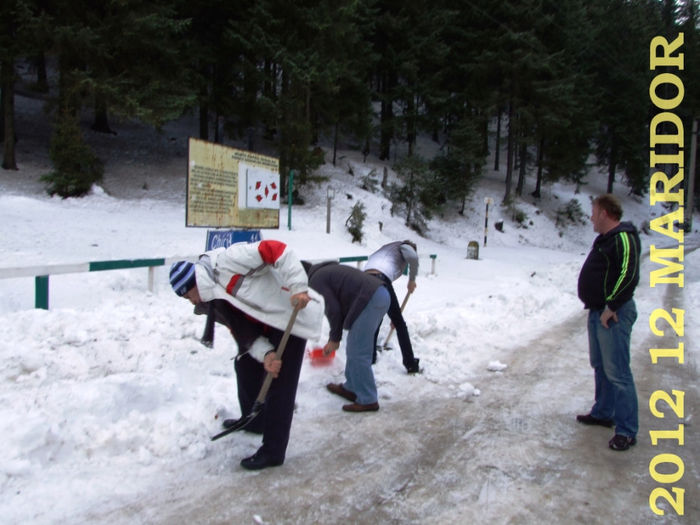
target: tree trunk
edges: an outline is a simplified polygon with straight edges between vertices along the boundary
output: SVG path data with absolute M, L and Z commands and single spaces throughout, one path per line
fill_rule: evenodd
M 611 161 L 608 168 L 608 174 L 607 193 L 612 193 L 615 179 L 616 164 L 611 159 Z
M 97 93 L 95 97 L 94 120 L 91 129 L 97 132 L 117 135 L 110 127 L 108 120 L 107 104 L 103 96 Z
M 266 58 L 263 67 L 264 71 L 263 92 L 264 97 L 278 105 L 277 94 L 278 89 L 277 84 L 277 67 L 270 59 Z M 272 140 L 275 136 L 277 132 L 277 123 L 274 117 L 270 115 L 264 115 L 264 128 L 263 137 L 267 140 Z
M 0 142 L 4 142 L 5 122 L 5 111 L 4 98 L 6 94 L 6 90 L 3 89 L 2 84 L 1 78 L 2 72 L 2 66 L 0 63 Z
M 514 136 L 515 132 L 514 127 L 514 113 L 512 101 L 510 102 L 508 112 L 508 125 L 507 148 L 507 161 L 505 185 L 505 193 L 503 199 L 503 203 L 506 204 L 510 202 L 511 198 L 512 173 L 513 169 L 514 145 Z
M 502 116 L 502 110 L 499 106 L 498 110 L 496 135 L 495 142 L 494 169 L 495 171 L 499 171 L 500 149 L 501 128 Z
M 393 100 L 390 99 L 391 86 L 390 73 L 384 73 L 380 82 L 380 92 L 382 96 L 380 119 L 380 149 L 379 160 L 388 160 L 390 157 L 390 145 L 393 138 Z
M 215 116 L 214 123 L 214 142 L 218 144 L 223 144 L 223 133 L 220 126 L 221 118 L 217 111 Z
M 61 50 L 59 53 L 59 59 L 58 102 L 58 115 L 68 115 L 73 116 L 77 115 L 79 105 L 73 84 L 73 75 L 72 70 L 74 65 L 66 52 Z
M 406 124 L 407 141 L 408 151 L 408 157 L 412 156 L 415 142 L 416 142 L 416 121 L 415 110 L 416 106 L 415 101 L 413 94 L 408 97 L 407 113 L 408 116 Z
M 544 137 L 542 137 L 538 146 L 537 161 L 537 174 L 536 187 L 534 191 L 532 192 L 532 196 L 539 199 L 541 196 L 541 190 L 543 174 L 543 154 L 545 141 Z
M 520 144 L 519 151 L 519 174 L 515 192 L 517 196 L 521 196 L 524 188 L 524 184 L 526 176 L 527 160 L 527 145 L 524 141 Z
M 13 61 L 9 59 L 4 59 L 0 65 L 0 88 L 2 91 L 2 105 L 3 125 L 4 147 L 2 168 L 9 170 L 18 170 L 15 155 L 14 102 L 14 70 Z
M 206 88 L 204 88 L 202 92 L 204 93 L 200 92 L 201 97 L 199 107 L 199 138 L 206 141 L 209 137 L 208 105 L 205 98 L 206 94 Z
M 338 143 L 338 130 L 339 126 L 337 120 L 334 125 L 334 129 L 333 150 L 333 158 L 332 162 L 333 166 L 336 166 L 337 147 Z
M 409 195 L 407 202 L 407 213 L 406 218 L 405 225 L 410 228 L 415 198 L 415 192 L 410 190 Z M 412 170 L 409 174 L 409 179 L 407 182 L 407 186 L 413 190 L 413 173 Z
M 209 139 L 209 120 L 210 98 L 210 79 L 212 75 L 207 64 L 199 64 L 199 73 L 202 79 L 199 88 L 199 138 L 205 141 Z
M 36 69 L 36 90 L 43 93 L 47 93 L 49 89 L 46 66 L 45 54 L 41 52 L 36 55 L 34 62 Z
M 617 150 L 614 137 L 613 136 L 612 143 L 610 153 L 608 169 L 608 174 L 607 193 L 612 193 L 615 180 L 615 176 L 617 159 Z

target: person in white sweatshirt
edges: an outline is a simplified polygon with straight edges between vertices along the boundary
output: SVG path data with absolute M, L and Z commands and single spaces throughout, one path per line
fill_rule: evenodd
M 235 362 L 241 416 L 246 417 L 251 411 L 267 371 L 275 377 L 271 384 L 262 413 L 246 426 L 246 430 L 263 434 L 262 445 L 255 454 L 242 460 L 240 465 L 250 471 L 280 465 L 284 462 L 289 438 L 300 371 L 307 339 L 319 339 L 324 309 L 323 297 L 309 288 L 306 273 L 298 258 L 284 243 L 272 240 L 264 240 L 256 243 L 238 243 L 204 253 L 196 263 L 180 261 L 172 265 L 170 272 L 170 282 L 176 294 L 187 299 L 196 306 L 206 302 L 213 311 L 216 321 L 228 327 L 238 346 L 238 355 Z M 283 356 L 284 363 L 276 358 L 275 352 L 295 306 L 300 308 Z M 236 420 L 224 420 L 224 428 L 233 425 Z

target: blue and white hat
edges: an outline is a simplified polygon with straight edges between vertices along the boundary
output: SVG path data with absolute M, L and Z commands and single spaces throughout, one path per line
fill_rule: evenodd
M 178 296 L 183 296 L 196 285 L 195 271 L 195 267 L 193 263 L 185 261 L 178 261 L 171 266 L 170 273 L 170 283 L 173 289 Z

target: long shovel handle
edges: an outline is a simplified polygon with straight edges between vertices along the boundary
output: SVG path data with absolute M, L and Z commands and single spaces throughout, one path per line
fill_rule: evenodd
M 402 302 L 400 309 L 401 312 L 403 312 L 407 302 L 412 292 L 408 290 Z M 386 347 L 394 331 L 394 326 L 391 326 L 390 330 L 385 341 L 382 347 Z
M 243 428 L 258 415 L 263 406 L 273 379 L 272 373 L 268 372 L 265 378 L 262 386 L 251 410 L 250 414 L 238 421 L 238 423 L 210 438 L 212 442 L 218 439 Z M 299 306 L 295 306 L 289 320 L 284 333 L 277 348 L 275 355 L 276 359 L 281 359 L 285 349 L 298 313 L 301 308 Z
M 276 359 L 281 360 L 283 354 L 285 349 L 298 313 L 301 307 L 295 306 L 291 315 L 284 333 L 277 348 L 275 356 Z M 272 374 L 269 372 L 267 373 L 260 391 L 256 399 L 255 404 L 262 404 L 264 403 L 273 378 Z

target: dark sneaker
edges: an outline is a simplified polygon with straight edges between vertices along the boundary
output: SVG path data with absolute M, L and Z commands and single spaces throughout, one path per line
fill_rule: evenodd
M 353 402 L 355 401 L 357 397 L 355 393 L 348 390 L 341 384 L 336 384 L 330 383 L 326 385 L 328 391 L 342 397 L 347 400 Z
M 367 404 L 361 404 L 355 403 L 343 405 L 342 410 L 349 412 L 360 412 L 377 411 L 379 410 L 379 406 L 377 402 L 373 403 Z
M 413 363 L 408 365 L 405 365 L 408 374 L 415 374 L 420 373 L 419 363 L 419 359 L 418 358 L 414 358 Z
M 578 422 L 588 425 L 597 425 L 609 428 L 613 427 L 615 421 L 607 419 L 600 419 L 595 417 L 590 414 L 584 415 L 577 415 L 576 418 Z
M 242 460 L 240 464 L 244 468 L 248 470 L 260 470 L 268 467 L 279 466 L 283 464 L 283 460 L 276 460 L 267 455 L 264 451 L 258 450 L 255 454 Z
M 618 434 L 616 434 L 609 442 L 609 446 L 612 450 L 621 451 L 627 450 L 630 446 L 634 446 L 636 443 L 636 438 Z

